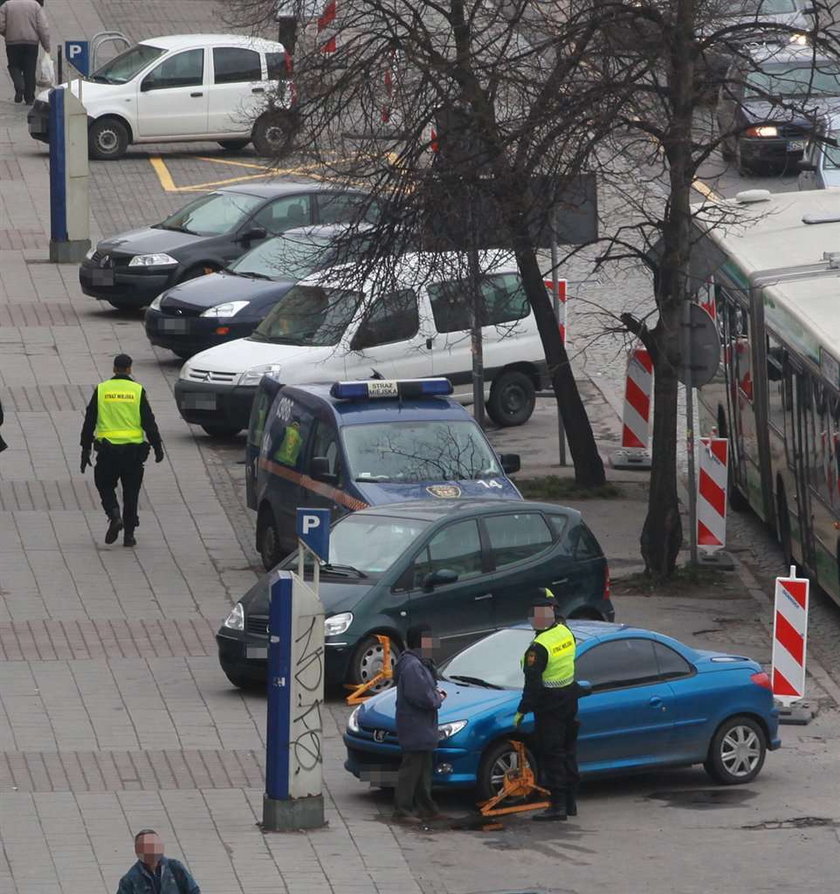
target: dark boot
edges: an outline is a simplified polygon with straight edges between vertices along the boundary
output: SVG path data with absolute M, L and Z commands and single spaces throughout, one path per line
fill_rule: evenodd
M 114 543 L 123 527 L 123 523 L 119 511 L 115 509 L 109 515 L 109 524 L 105 536 L 105 543 L 110 544 Z
M 576 817 L 578 814 L 576 798 L 577 788 L 576 786 L 570 786 L 566 789 L 565 796 L 566 815 L 570 817 Z
M 14 103 L 20 103 L 23 101 L 24 89 L 24 81 L 22 73 L 19 69 L 9 67 L 9 71 L 13 84 L 15 92 L 14 99 Z
M 123 543 L 124 547 L 132 547 L 136 546 L 136 540 L 134 536 L 133 529 L 126 528 L 124 532 L 123 539 Z
M 535 821 L 542 822 L 565 821 L 568 817 L 565 808 L 565 802 L 564 793 L 560 793 L 560 798 L 552 794 L 550 806 L 542 812 L 535 815 L 531 818 Z

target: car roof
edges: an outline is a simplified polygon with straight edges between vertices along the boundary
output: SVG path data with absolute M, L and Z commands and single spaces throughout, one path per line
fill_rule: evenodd
M 362 516 L 367 517 L 374 516 L 412 519 L 432 522 L 449 517 L 461 515 L 475 515 L 523 512 L 529 510 L 541 510 L 555 513 L 559 510 L 578 520 L 581 516 L 577 510 L 558 504 L 533 501 L 503 500 L 488 498 L 469 497 L 456 499 L 416 500 L 391 503 L 370 507 L 354 512 L 351 517 Z
M 604 641 L 620 638 L 631 638 L 635 636 L 642 636 L 660 641 L 674 641 L 686 648 L 690 648 L 680 641 L 648 629 L 621 623 L 599 621 L 584 619 L 571 619 L 565 623 L 574 634 L 577 642 Z M 532 630 L 531 626 L 527 621 L 510 626 L 514 629 Z
M 760 63 L 793 63 L 800 65 L 836 64 L 836 60 L 815 52 L 813 47 L 797 45 L 789 46 L 767 45 L 761 44 L 750 49 L 750 55 L 753 61 Z
M 145 45 L 150 45 L 167 50 L 209 45 L 216 45 L 240 47 L 245 47 L 263 51 L 284 51 L 283 45 L 279 42 L 241 34 L 207 33 L 166 35 L 145 39 L 138 42 Z
M 321 181 L 302 179 L 297 180 L 283 179 L 257 183 L 238 184 L 220 187 L 216 190 L 211 190 L 207 192 L 229 192 L 269 198 L 276 196 L 306 192 L 322 192 L 335 191 L 351 193 L 363 196 L 368 195 L 363 190 L 350 189 L 334 184 Z

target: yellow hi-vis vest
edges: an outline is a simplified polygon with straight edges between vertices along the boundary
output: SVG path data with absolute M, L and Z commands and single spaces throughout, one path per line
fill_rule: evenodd
M 283 439 L 280 446 L 275 454 L 275 458 L 278 462 L 291 467 L 296 465 L 302 444 L 302 437 L 298 423 L 294 422 L 286 426 Z
M 541 632 L 534 638 L 533 643 L 543 646 L 548 654 L 548 661 L 542 676 L 542 685 L 546 688 L 560 688 L 570 685 L 574 679 L 575 649 L 575 639 L 570 629 L 561 623 Z
M 145 439 L 141 423 L 140 406 L 142 391 L 142 385 L 128 379 L 110 379 L 97 385 L 97 422 L 95 430 L 95 439 L 106 440 L 113 444 L 122 444 L 143 443 Z

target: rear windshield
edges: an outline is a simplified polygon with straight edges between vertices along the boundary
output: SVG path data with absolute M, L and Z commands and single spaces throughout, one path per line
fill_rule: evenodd
M 763 98 L 775 96 L 840 96 L 840 67 L 833 63 L 821 62 L 814 66 L 792 66 L 786 63 L 781 63 L 766 65 L 759 71 L 750 72 L 746 77 L 745 98 Z

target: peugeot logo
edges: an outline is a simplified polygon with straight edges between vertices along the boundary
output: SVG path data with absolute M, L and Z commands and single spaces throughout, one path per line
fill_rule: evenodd
M 375 742 L 380 743 L 384 742 L 387 734 L 385 730 L 378 729 L 374 731 L 373 736 Z

